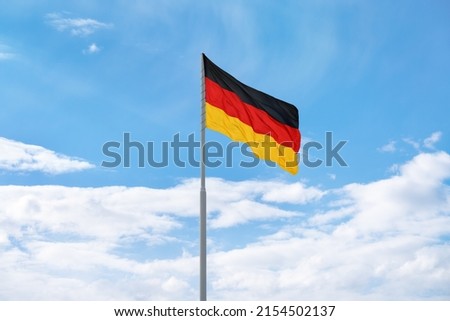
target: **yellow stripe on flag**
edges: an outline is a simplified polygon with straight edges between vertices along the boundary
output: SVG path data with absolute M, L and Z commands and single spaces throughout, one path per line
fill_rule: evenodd
M 276 163 L 285 170 L 294 175 L 298 172 L 298 154 L 291 148 L 279 144 L 269 135 L 260 134 L 253 131 L 252 127 L 242 122 L 237 118 L 228 115 L 223 110 L 208 103 L 206 103 L 206 127 L 228 136 L 230 139 L 248 144 L 253 152 L 258 158 L 272 161 Z

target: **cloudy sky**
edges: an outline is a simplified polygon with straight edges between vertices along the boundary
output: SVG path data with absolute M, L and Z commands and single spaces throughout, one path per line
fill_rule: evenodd
M 124 159 L 124 134 L 145 146 L 157 160 L 162 159 L 164 142 L 171 142 L 176 135 L 185 142 L 192 133 L 198 140 L 200 107 L 200 57 L 202 52 L 241 81 L 296 105 L 300 111 L 300 127 L 304 143 L 317 142 L 324 148 L 310 150 L 309 160 L 326 160 L 326 150 L 344 142 L 339 152 L 347 167 L 335 160 L 312 168 L 303 162 L 296 177 L 263 162 L 252 168 L 241 168 L 240 162 L 249 158 L 234 148 L 230 164 L 207 169 L 208 211 L 208 299 L 225 300 L 369 300 L 450 300 L 450 134 L 448 130 L 450 91 L 450 7 L 446 1 L 281 1 L 112 1 L 0 1 L 0 242 L 0 300 L 198 300 L 198 255 L 199 169 L 193 165 L 177 166 L 170 152 L 168 166 L 158 168 L 146 164 L 140 168 L 137 148 L 132 149 L 129 166 L 104 167 L 113 159 L 102 150 L 109 141 L 121 144 L 114 151 Z M 206 139 L 227 146 L 229 139 L 208 130 Z M 333 136 L 327 147 L 326 132 Z

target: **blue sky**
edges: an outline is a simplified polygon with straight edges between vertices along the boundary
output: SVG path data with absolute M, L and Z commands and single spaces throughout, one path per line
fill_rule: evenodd
M 135 157 L 130 167 L 105 168 L 100 165 L 109 158 L 102 154 L 102 145 L 109 141 L 122 142 L 123 133 L 130 133 L 132 140 L 161 144 L 179 134 L 183 140 L 193 133 L 198 139 L 200 106 L 200 57 L 202 52 L 241 81 L 298 106 L 303 143 L 314 140 L 324 145 L 326 132 L 333 132 L 333 142 L 347 141 L 340 154 L 349 166 L 301 167 L 296 177 L 262 163 L 253 169 L 238 167 L 244 157 L 236 150 L 232 167 L 208 168 L 209 218 L 209 292 L 212 299 L 449 299 L 450 272 L 449 242 L 450 232 L 450 148 L 448 128 L 450 92 L 450 7 L 446 1 L 239 1 L 115 1 L 107 4 L 99 1 L 21 1 L 1 1 L 0 28 L 0 232 L 1 279 L 11 280 L 0 285 L 0 299 L 197 299 L 198 168 L 170 166 L 163 168 L 138 168 Z M 208 130 L 206 139 L 226 145 L 229 140 Z M 312 153 L 314 157 L 325 158 L 323 150 Z M 46 283 L 48 291 L 39 290 Z

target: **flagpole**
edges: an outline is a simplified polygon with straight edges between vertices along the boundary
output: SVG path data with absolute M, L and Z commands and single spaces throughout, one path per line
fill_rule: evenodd
M 206 222 L 207 218 L 206 209 L 206 198 L 205 175 L 205 132 L 206 122 L 205 99 L 204 69 L 203 62 L 203 56 L 202 54 L 201 65 L 201 140 L 200 144 L 201 148 L 200 177 L 201 184 L 200 191 L 200 301 L 207 301 L 207 262 L 206 257 L 207 253 L 206 238 Z

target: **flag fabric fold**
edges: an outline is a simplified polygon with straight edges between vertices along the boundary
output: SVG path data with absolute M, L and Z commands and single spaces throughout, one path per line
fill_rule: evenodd
M 268 160 L 278 164 L 282 168 L 292 174 L 296 174 L 298 170 L 298 154 L 300 147 L 301 135 L 299 129 L 299 117 L 298 110 L 295 106 L 246 85 L 241 82 L 217 66 L 203 54 L 206 122 L 206 127 L 223 134 L 233 140 L 248 144 L 252 151 L 258 158 Z

